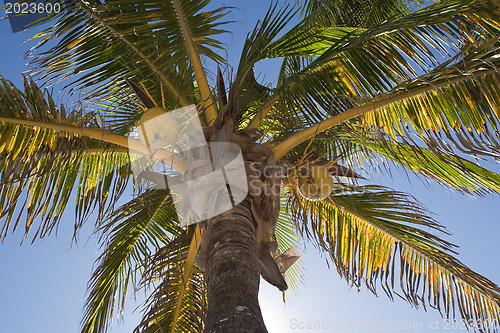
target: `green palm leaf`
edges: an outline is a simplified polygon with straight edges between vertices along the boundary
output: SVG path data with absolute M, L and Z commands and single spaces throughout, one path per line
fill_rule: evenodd
M 275 231 L 275 236 L 280 252 L 282 253 L 294 246 L 300 249 L 301 245 L 297 222 L 287 210 L 287 192 L 286 190 L 282 192 L 279 216 Z M 303 276 L 301 270 L 300 259 L 286 270 L 284 277 L 289 289 L 284 292 L 284 296 L 295 293 L 298 290 L 299 284 L 303 283 Z
M 286 26 L 292 19 L 296 10 L 290 9 L 288 6 L 278 9 L 278 2 L 270 7 L 262 21 L 257 23 L 253 31 L 249 33 L 245 41 L 239 62 L 234 84 L 230 92 L 230 98 L 239 102 L 236 104 L 238 117 L 248 120 L 248 113 L 252 114 L 269 95 L 269 88 L 260 84 L 255 77 L 254 65 L 259 61 L 266 58 L 266 50 L 274 39 Z
M 274 111 L 283 115 L 280 119 L 295 117 L 300 113 L 322 114 L 323 118 L 343 112 L 385 92 L 391 92 L 400 84 L 415 78 L 418 68 L 427 71 L 438 63 L 438 58 L 435 54 L 439 52 L 448 57 L 457 52 L 455 60 L 460 60 L 476 51 L 477 47 L 488 42 L 499 33 L 499 22 L 495 20 L 496 14 L 488 1 L 473 0 L 468 2 L 445 1 L 402 17 L 394 17 L 368 29 L 353 29 L 343 38 L 331 39 L 329 48 L 306 66 L 289 76 L 261 108 L 259 118 L 271 110 L 270 106 L 282 98 L 286 98 L 288 103 Z M 310 43 L 292 50 L 295 54 L 309 57 L 317 53 L 317 47 L 326 48 L 327 39 L 321 37 L 325 30 L 339 31 L 340 28 L 325 27 L 324 29 L 310 28 L 312 33 L 315 29 L 319 31 L 316 37 L 310 37 Z M 287 45 L 287 38 L 293 37 L 293 33 L 276 43 Z M 309 118 L 309 126 L 318 120 L 316 118 Z M 472 29 L 474 35 L 469 34 Z
M 89 283 L 89 293 L 82 322 L 83 326 L 82 332 L 101 332 L 105 331 L 114 312 L 115 306 L 123 307 L 129 284 L 135 285 L 139 273 L 144 270 L 146 265 L 152 254 L 162 246 L 166 245 L 171 237 L 176 237 L 182 233 L 177 220 L 177 216 L 170 194 L 165 190 L 148 190 L 113 212 L 109 220 L 101 227 L 100 232 L 105 236 L 103 245 L 105 250 L 99 259 L 99 264 L 95 270 Z
M 388 103 L 375 112 L 365 114 L 363 121 L 366 127 L 383 128 L 392 138 L 405 132 L 404 126 L 414 128 L 424 140 L 428 146 L 443 146 L 443 133 L 448 142 L 452 142 L 459 150 L 472 156 L 498 156 L 493 152 L 500 147 L 497 132 L 500 118 L 498 112 L 500 104 L 498 85 L 500 78 L 497 68 L 500 64 L 498 53 L 500 48 L 492 45 L 484 48 L 485 53 L 479 52 L 467 56 L 458 63 L 449 64 L 398 87 L 393 95 L 397 96 L 395 103 Z
M 55 82 L 63 79 L 72 81 L 68 86 L 73 90 L 88 88 L 91 92 L 86 98 L 90 99 L 104 95 L 112 96 L 115 101 L 126 99 L 129 92 L 123 77 L 146 84 L 149 92 L 158 105 L 162 105 L 167 109 L 174 109 L 180 105 L 188 105 L 194 102 L 194 73 L 189 56 L 188 48 L 179 23 L 174 6 L 173 1 L 147 2 L 138 7 L 135 1 L 108 2 L 103 4 L 99 1 L 61 1 L 61 15 L 51 17 L 53 26 L 34 37 L 39 43 L 33 48 L 31 65 L 36 69 L 32 72 L 46 82 Z M 217 61 L 223 60 L 214 50 L 222 49 L 222 44 L 211 37 L 224 32 L 220 27 L 224 22 L 220 20 L 223 16 L 224 8 L 206 9 L 210 1 L 199 0 L 195 1 L 181 1 L 180 5 L 185 13 L 193 42 L 199 54 Z M 58 43 L 46 52 L 40 52 L 41 47 L 56 39 Z
M 107 210 L 111 209 L 122 193 L 129 178 L 129 160 L 127 151 L 117 149 L 115 145 L 111 145 L 70 133 L 61 133 L 55 128 L 67 126 L 74 128 L 98 129 L 92 114 L 83 115 L 75 111 L 67 112 L 64 106 L 57 107 L 55 102 L 49 94 L 45 94 L 31 81 L 25 80 L 24 93 L 4 79 L 0 78 L 1 85 L 0 126 L 1 131 L 0 142 L 0 216 L 4 218 L 2 238 L 8 233 L 11 222 L 15 222 L 12 231 L 16 229 L 20 221 L 21 212 L 26 214 L 25 235 L 39 221 L 38 227 L 33 239 L 47 235 L 56 227 L 61 218 L 71 196 L 76 194 L 76 203 L 75 214 L 76 218 L 75 231 L 79 229 L 83 222 L 98 207 L 98 222 Z M 54 125 L 53 129 L 42 125 Z
M 184 232 L 159 250 L 151 259 L 150 264 L 146 270 L 143 279 L 144 287 L 148 287 L 154 281 L 158 280 L 159 284 L 145 303 L 144 317 L 135 332 L 202 332 L 206 306 L 206 293 L 203 274 L 195 267 L 194 273 L 186 283 L 183 278 L 186 261 L 194 233 L 194 227 L 189 232 Z M 175 311 L 180 301 L 181 306 L 177 316 Z M 182 300 L 179 300 L 180 295 L 182 295 Z
M 307 142 L 294 148 L 287 157 L 297 160 L 308 151 L 317 157 L 321 156 L 328 160 L 336 160 L 352 169 L 356 168 L 379 167 L 390 171 L 392 166 L 402 166 L 418 175 L 435 181 L 440 184 L 456 190 L 461 193 L 480 196 L 489 193 L 498 193 L 500 189 L 500 178 L 499 174 L 454 153 L 450 146 L 441 146 L 434 142 L 428 149 L 412 141 L 410 136 L 404 136 L 397 135 L 397 140 L 378 131 L 364 131 L 356 124 L 352 123 L 348 126 L 338 126 L 317 135 L 312 143 Z M 378 163 L 380 158 L 394 163 Z
M 400 138 L 396 141 L 389 137 L 378 134 L 360 136 L 356 131 L 349 131 L 347 140 L 352 140 L 358 144 L 366 147 L 369 151 L 374 152 L 387 159 L 393 161 L 396 165 L 400 165 L 418 174 L 434 180 L 441 184 L 451 187 L 463 193 L 479 195 L 487 193 L 500 192 L 500 175 L 466 159 L 459 156 L 448 150 L 442 150 L 437 147 L 430 149 L 424 148 Z
M 416 7 L 418 8 L 424 5 L 424 1 L 416 1 L 386 0 L 374 2 L 356 1 L 332 1 L 308 0 L 303 2 L 303 14 L 307 17 L 309 16 L 314 23 L 326 26 L 333 26 L 370 27 L 378 24 L 391 17 L 396 16 L 407 15 Z
M 340 275 L 358 286 L 363 283 L 376 294 L 377 286 L 381 286 L 387 295 L 392 298 L 396 288 L 397 266 L 399 273 L 399 287 L 402 292 L 402 297 L 415 306 L 430 306 L 438 308 L 443 316 L 450 317 L 458 313 L 467 321 L 493 323 L 498 317 L 500 309 L 500 288 L 491 281 L 472 271 L 451 255 L 453 245 L 421 228 L 426 227 L 442 231 L 441 226 L 426 214 L 424 210 L 407 195 L 378 186 L 350 187 L 344 185 L 344 190 L 335 191 L 331 196 L 323 201 L 308 202 L 297 195 L 291 198 L 289 207 L 296 217 L 309 216 L 311 220 L 302 218 L 304 231 L 312 232 L 313 240 L 330 253 Z
M 383 127 L 386 132 L 394 137 L 394 133 L 405 134 L 403 126 L 410 124 L 428 143 L 430 135 L 426 135 L 425 131 L 442 131 L 447 134 L 451 133 L 460 137 L 456 140 L 452 136 L 446 135 L 460 149 L 467 153 L 474 155 L 490 154 L 491 146 L 496 144 L 497 139 L 490 132 L 489 127 L 497 128 L 498 119 L 495 112 L 498 108 L 498 100 L 495 96 L 497 89 L 498 74 L 495 69 L 500 65 L 498 54 L 499 46 L 491 43 L 477 48 L 475 52 L 471 52 L 462 58 L 458 63 L 448 62 L 438 67 L 434 70 L 415 79 L 401 84 L 390 92 L 371 99 L 296 133 L 274 149 L 279 157 L 295 145 L 317 133 L 341 123 L 363 115 L 366 126 Z M 474 137 L 476 143 L 476 147 L 471 148 L 465 143 Z M 482 136 L 476 137 L 471 132 L 474 130 Z M 439 137 L 434 134 L 433 139 L 439 141 Z M 479 103 L 474 103 L 472 98 L 476 99 Z

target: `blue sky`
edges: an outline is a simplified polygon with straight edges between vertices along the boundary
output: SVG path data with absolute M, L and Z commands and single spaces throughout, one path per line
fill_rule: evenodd
M 70 206 L 61 223 L 58 233 L 31 245 L 29 239 L 20 246 L 24 230 L 9 235 L 0 246 L 0 333 L 25 333 L 38 332 L 57 333 L 78 332 L 86 290 L 86 286 L 91 274 L 93 264 L 100 252 L 96 241 L 91 235 L 91 222 L 82 229 L 78 245 L 71 242 L 73 227 L 73 212 Z M 382 291 L 377 298 L 366 289 L 349 288 L 345 281 L 341 280 L 333 267 L 328 271 L 324 257 L 311 245 L 307 243 L 302 260 L 304 281 L 295 295 L 290 295 L 285 305 L 280 292 L 263 281 L 261 285 L 261 304 L 265 320 L 270 333 L 293 332 L 373 332 L 382 331 L 391 325 L 398 331 L 425 332 L 436 332 L 465 331 L 446 324 L 435 310 L 415 310 L 402 300 L 389 301 Z M 413 194 L 430 210 L 435 213 L 437 218 L 454 236 L 446 238 L 459 246 L 460 259 L 470 267 L 494 281 L 500 284 L 500 268 L 497 255 L 500 251 L 499 231 L 500 196 L 493 196 L 477 199 L 470 199 L 434 184 L 428 186 L 412 175 L 407 175 L 396 170 L 390 175 L 378 173 L 370 176 L 374 182 Z M 254 1 L 224 1 L 225 5 L 238 7 L 229 18 L 234 21 L 227 29 L 234 33 L 226 37 L 229 61 L 235 68 L 245 35 L 265 13 L 269 2 L 264 0 Z M 1 49 L 0 56 L 0 74 L 18 85 L 22 82 L 20 73 L 25 70 L 23 56 L 29 45 L 19 46 L 20 42 L 29 37 L 29 33 L 13 34 L 7 21 L 1 21 L 0 26 Z M 115 319 L 111 332 L 131 332 L 140 318 L 140 313 L 132 311 L 139 305 L 143 295 L 138 295 L 135 304 L 131 294 L 123 321 Z M 255 67 L 266 81 L 272 81 L 276 68 L 274 63 L 265 62 Z M 299 329 L 316 321 L 329 326 L 325 330 Z

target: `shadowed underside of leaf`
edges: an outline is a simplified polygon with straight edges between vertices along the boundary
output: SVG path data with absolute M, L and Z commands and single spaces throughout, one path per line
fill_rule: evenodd
M 424 1 L 416 1 L 386 0 L 374 2 L 366 1 L 356 1 L 342 0 L 332 1 L 310 0 L 308 1 L 299 1 L 304 3 L 303 13 L 307 16 L 312 16 L 312 22 L 322 25 L 345 26 L 369 27 L 381 23 L 389 17 L 403 15 L 409 13 L 416 7 L 423 5 Z

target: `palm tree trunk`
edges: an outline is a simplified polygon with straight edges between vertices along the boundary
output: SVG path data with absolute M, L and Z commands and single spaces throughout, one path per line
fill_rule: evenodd
M 218 216 L 208 221 L 205 244 L 206 252 L 206 272 L 208 309 L 205 324 L 205 333 L 237 333 L 241 332 L 250 333 L 267 333 L 258 301 L 258 296 L 260 277 L 260 267 L 256 237 L 256 223 L 253 218 L 248 200 L 245 200 L 233 209 Z

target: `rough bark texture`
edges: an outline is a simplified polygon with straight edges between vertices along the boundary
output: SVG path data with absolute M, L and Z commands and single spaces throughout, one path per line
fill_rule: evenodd
M 205 333 L 240 333 L 244 332 L 259 333 L 267 332 L 263 320 L 258 300 L 258 296 L 260 277 L 259 258 L 255 230 L 256 226 L 252 216 L 249 202 L 245 200 L 233 209 L 207 221 L 206 237 L 204 246 L 206 250 L 206 274 L 208 310 L 205 325 Z

